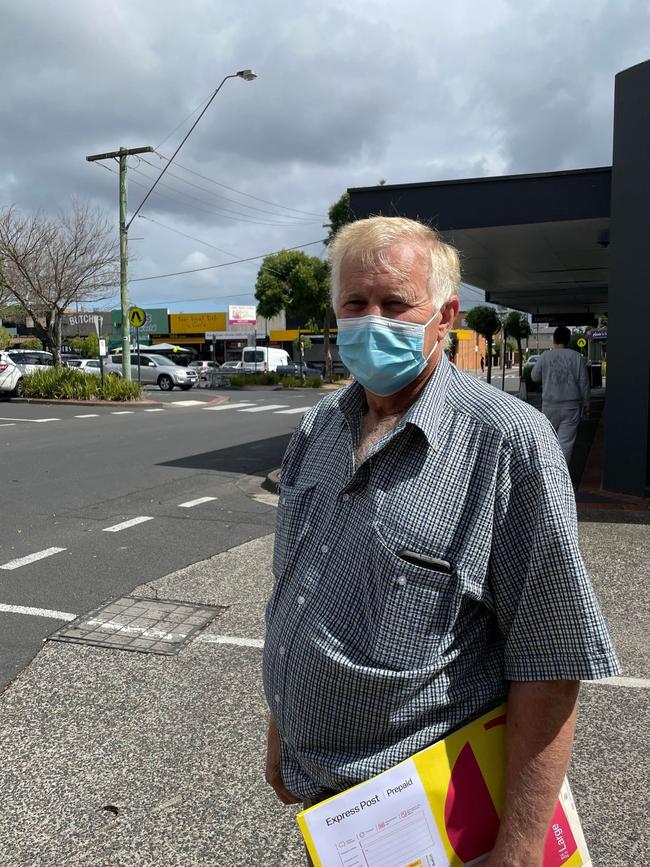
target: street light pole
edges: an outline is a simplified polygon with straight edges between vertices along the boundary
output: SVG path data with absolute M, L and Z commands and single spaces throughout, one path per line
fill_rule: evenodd
M 122 148 L 115 152 L 86 156 L 87 161 L 95 161 L 107 159 L 119 158 L 119 191 L 120 267 L 120 295 L 123 374 L 125 379 L 131 380 L 130 349 L 130 335 L 128 319 L 128 229 L 186 141 L 226 81 L 231 78 L 240 78 L 247 81 L 253 81 L 258 75 L 251 69 L 244 69 L 235 73 L 225 76 L 194 123 L 162 170 L 129 220 L 127 222 L 127 171 L 126 156 L 154 151 L 154 147 L 128 149 Z

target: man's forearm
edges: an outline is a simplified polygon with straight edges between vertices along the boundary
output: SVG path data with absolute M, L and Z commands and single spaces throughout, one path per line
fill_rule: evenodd
M 537 867 L 541 864 L 545 840 L 552 814 L 567 767 L 572 748 L 579 683 L 572 681 L 551 681 L 547 682 L 511 682 L 507 710 L 507 750 L 506 789 L 500 829 L 494 850 L 488 862 L 489 867 Z

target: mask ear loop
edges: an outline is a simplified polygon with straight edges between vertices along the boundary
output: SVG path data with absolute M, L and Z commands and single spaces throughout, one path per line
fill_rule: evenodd
M 431 351 L 425 358 L 425 364 L 427 363 L 435 352 L 439 344 L 446 338 L 436 338 L 434 345 Z M 437 313 L 432 316 L 424 326 L 425 330 L 436 317 L 448 305 L 444 304 Z

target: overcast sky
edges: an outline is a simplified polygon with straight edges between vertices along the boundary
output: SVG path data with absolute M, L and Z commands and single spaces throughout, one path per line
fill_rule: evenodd
M 348 187 L 375 184 L 381 178 L 397 183 L 610 165 L 614 73 L 649 58 L 650 4 L 645 0 L 455 0 L 454 4 L 421 0 L 251 0 L 247 3 L 219 0 L 22 0 L 0 0 L 0 56 L 4 71 L 0 96 L 0 205 L 55 213 L 75 196 L 98 204 L 118 223 L 116 164 L 87 163 L 85 155 L 147 144 L 169 157 L 223 76 L 249 66 L 259 73 L 257 81 L 228 80 L 162 181 L 131 228 L 131 279 L 208 266 L 322 240 L 329 205 Z M 251 303 L 259 261 L 178 276 L 130 283 L 131 300 L 144 306 L 166 306 L 173 310 L 219 310 L 229 303 Z M 165 162 L 153 154 L 129 160 L 129 204 L 132 213 Z M 304 249 L 321 256 L 322 243 Z

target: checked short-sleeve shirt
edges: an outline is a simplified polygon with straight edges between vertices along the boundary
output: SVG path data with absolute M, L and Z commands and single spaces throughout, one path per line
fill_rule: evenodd
M 509 680 L 591 679 L 614 675 L 620 670 L 579 551 L 574 496 L 567 468 L 552 427 L 540 412 L 456 369 L 443 355 L 424 391 L 396 426 L 355 467 L 354 454 L 366 406 L 364 390 L 357 384 L 327 396 L 305 415 L 293 437 L 283 463 L 273 568 L 276 582 L 267 610 L 264 674 L 265 693 L 280 734 L 282 773 L 286 787 L 300 797 L 312 796 L 325 789 L 341 790 L 392 766 L 505 700 Z

